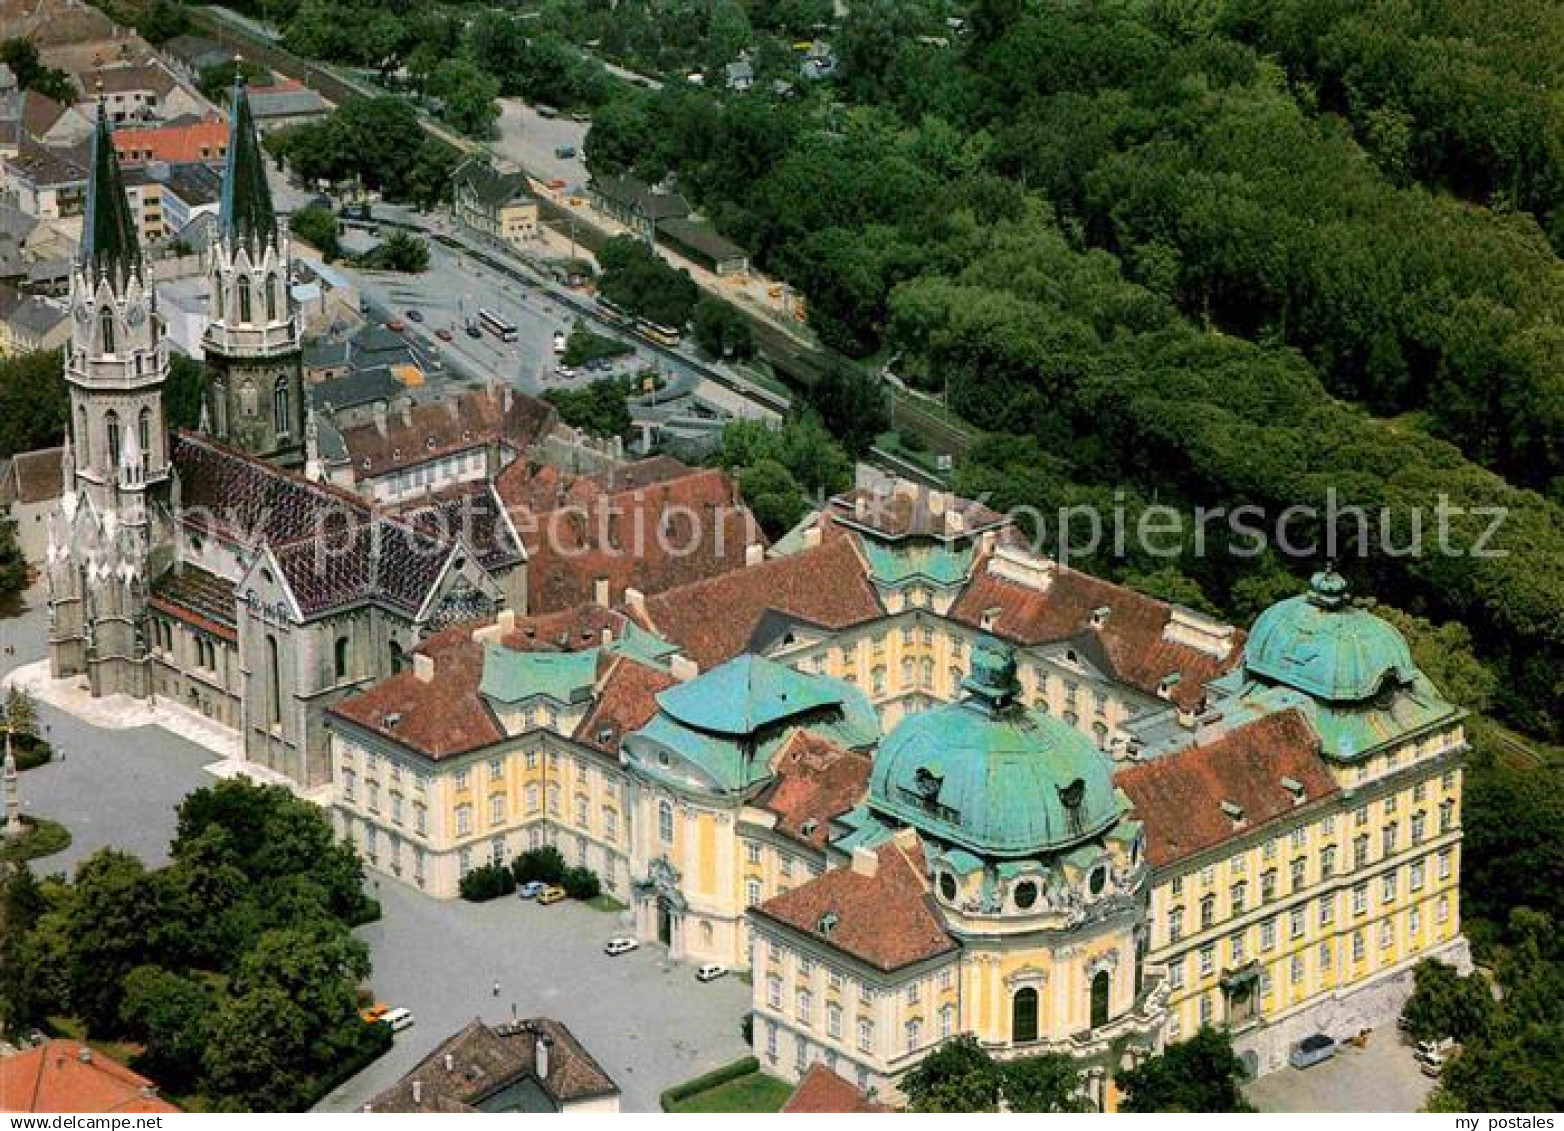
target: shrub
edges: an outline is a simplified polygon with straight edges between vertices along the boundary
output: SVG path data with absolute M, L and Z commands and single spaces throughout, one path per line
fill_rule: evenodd
M 567 894 L 571 898 L 584 901 L 592 899 L 601 894 L 601 884 L 597 875 L 589 869 L 582 867 L 570 867 L 564 873 L 561 883 Z
M 517 882 L 512 870 L 499 864 L 489 864 L 474 869 L 463 875 L 459 883 L 459 891 L 462 898 L 474 902 L 483 902 L 516 892 Z
M 19 733 L 12 736 L 12 747 L 18 770 L 23 772 L 45 764 L 51 760 L 53 755 L 52 747 L 40 737 L 32 734 Z
M 564 878 L 567 867 L 562 855 L 552 846 L 545 846 L 527 851 L 516 857 L 511 866 L 516 882 L 521 883 L 536 881 L 548 884 L 559 884 Z
M 16 863 L 52 855 L 68 847 L 71 842 L 71 833 L 63 826 L 50 820 L 22 817 L 26 830 L 19 840 L 0 845 L 0 863 Z

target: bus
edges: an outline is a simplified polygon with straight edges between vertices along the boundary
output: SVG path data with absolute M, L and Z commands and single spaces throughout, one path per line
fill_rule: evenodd
M 505 342 L 515 342 L 518 337 L 518 331 L 516 325 L 508 321 L 494 311 L 487 309 L 480 309 L 478 316 L 481 325 Z
M 680 342 L 680 331 L 675 328 L 653 322 L 639 317 L 636 321 L 636 328 L 648 338 L 665 346 L 678 346 Z
M 630 316 L 622 307 L 602 295 L 598 295 L 596 301 L 600 317 L 606 322 L 617 324 L 623 324 L 630 321 Z

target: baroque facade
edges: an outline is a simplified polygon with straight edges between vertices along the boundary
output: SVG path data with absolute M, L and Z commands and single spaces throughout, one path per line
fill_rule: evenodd
M 1458 906 L 1462 717 L 1417 670 L 1397 632 L 1351 600 L 1337 574 L 1319 574 L 1307 592 L 1267 610 L 1249 634 L 1033 556 L 998 515 L 965 501 L 900 486 L 891 496 L 843 495 L 745 568 L 646 595 L 632 588 L 548 617 L 514 616 L 452 628 L 419 648 L 413 669 L 331 710 L 338 824 L 377 868 L 447 898 L 466 870 L 548 843 L 601 875 L 641 937 L 690 962 L 721 962 L 753 971 L 756 1052 L 771 1071 L 795 1080 L 817 1064 L 890 1098 L 901 1075 L 948 1035 L 971 1031 L 1000 1058 L 1063 1051 L 1082 1060 L 1091 1102 L 1111 1109 L 1113 1070 L 1207 1024 L 1226 1026 L 1255 1072 L 1280 1067 L 1292 1042 L 1317 1030 L 1345 1038 L 1394 1016 L 1422 957 L 1465 961 Z

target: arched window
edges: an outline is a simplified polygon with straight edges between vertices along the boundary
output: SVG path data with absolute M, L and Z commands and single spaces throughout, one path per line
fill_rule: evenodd
M 241 280 L 237 285 L 239 305 L 239 320 L 242 325 L 249 325 L 252 320 L 252 300 L 251 287 L 248 280 Z
M 266 643 L 267 685 L 265 691 L 267 698 L 267 723 L 274 726 L 282 722 L 282 698 L 280 680 L 280 665 L 278 645 L 275 637 L 267 634 Z
M 1097 1028 L 1106 1024 L 1109 1016 L 1110 986 L 1111 988 L 1110 973 L 1106 970 L 1100 970 L 1093 978 L 1091 985 L 1090 1022 L 1092 1028 Z
M 277 307 L 277 280 L 275 274 L 268 274 L 265 283 L 265 298 L 267 318 L 268 322 L 276 322 L 278 318 Z
M 1034 987 L 1023 987 L 1015 992 L 1012 999 L 1012 1044 L 1032 1043 L 1038 1039 L 1039 1015 L 1039 993 Z
M 345 679 L 348 673 L 349 661 L 349 638 L 345 635 L 336 639 L 334 651 L 334 663 L 335 677 L 339 680 Z
M 662 843 L 671 844 L 673 840 L 673 809 L 670 801 L 664 800 L 658 804 L 658 822 L 659 836 Z
M 90 465 L 91 457 L 91 446 L 87 412 L 84 406 L 78 406 L 76 436 L 77 458 L 81 465 Z M 72 485 L 66 484 L 67 490 Z
M 390 674 L 395 674 L 403 670 L 405 661 L 402 647 L 397 641 L 393 640 L 389 644 Z
M 290 432 L 289 421 L 289 394 L 286 377 L 278 379 L 274 387 L 273 394 L 274 429 L 278 436 L 286 435 Z
M 100 344 L 102 354 L 113 355 L 116 351 L 116 339 L 114 317 L 112 308 L 105 306 L 100 313 Z
M 140 412 L 138 419 L 138 437 L 142 455 L 143 470 L 150 466 L 152 433 L 151 428 L 152 415 L 149 408 L 143 408 Z
M 111 411 L 106 414 L 105 423 L 110 468 L 117 468 L 119 460 L 121 443 L 120 424 L 118 416 L 115 412 Z

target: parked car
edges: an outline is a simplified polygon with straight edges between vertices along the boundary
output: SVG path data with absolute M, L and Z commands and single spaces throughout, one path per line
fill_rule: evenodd
M 563 331 L 554 331 L 552 338 L 553 351 L 557 354 L 563 354 L 567 347 L 567 337 Z
M 397 1007 L 386 1012 L 379 1020 L 390 1026 L 392 1032 L 398 1032 L 411 1027 L 414 1023 L 414 1016 L 411 1010 L 404 1007 Z
M 577 154 L 576 146 L 564 144 L 555 147 L 555 154 L 557 159 L 565 160 L 574 158 Z
M 548 886 L 537 898 L 538 904 L 547 906 L 561 901 L 567 898 L 567 894 L 563 888 L 558 886 Z
M 373 1024 L 384 1019 L 385 1015 L 390 1012 L 391 1008 L 387 1003 L 377 1002 L 360 1011 L 360 1016 L 366 1024 Z
M 436 337 L 445 342 L 451 342 L 454 336 L 451 330 L 445 327 L 441 327 L 435 331 Z
M 606 955 L 617 956 L 639 948 L 639 944 L 636 939 L 626 936 L 616 936 L 608 941 L 604 949 Z
M 474 339 L 482 339 L 482 333 L 480 329 L 475 324 L 468 324 L 465 328 L 466 335 Z
M 697 981 L 704 983 L 713 981 L 724 976 L 728 973 L 727 967 L 721 964 L 709 963 L 699 967 L 696 974 Z
M 540 897 L 550 886 L 540 881 L 530 881 L 520 885 L 517 890 L 518 896 L 523 899 L 535 899 Z
M 558 377 L 568 380 L 577 377 L 577 371 L 571 366 L 561 365 L 556 368 L 555 372 Z
M 1316 1033 L 1298 1042 L 1293 1048 L 1289 1056 L 1289 1063 L 1295 1068 L 1304 1069 L 1334 1057 L 1337 1042 L 1326 1034 Z
M 407 318 L 416 323 L 422 323 L 424 320 L 424 314 L 418 309 L 407 309 L 406 314 Z
M 387 329 L 395 333 L 401 333 L 407 329 L 406 324 L 398 319 L 392 319 L 385 324 Z
M 1424 1075 L 1435 1078 L 1439 1077 L 1449 1058 L 1456 1048 L 1455 1042 L 1449 1037 L 1435 1040 L 1418 1042 L 1414 1051 L 1414 1057 Z

